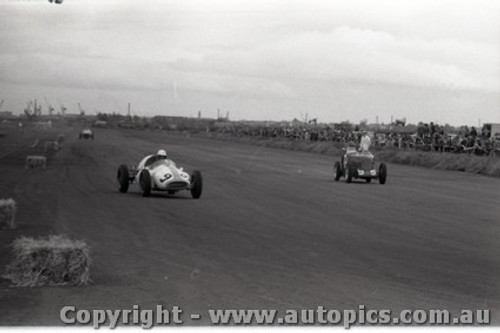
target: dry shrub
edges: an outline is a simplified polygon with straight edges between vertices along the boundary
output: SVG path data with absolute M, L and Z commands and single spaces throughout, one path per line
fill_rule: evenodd
M 21 237 L 15 240 L 12 245 L 14 258 L 12 262 L 7 266 L 6 271 L 3 277 L 10 280 L 16 286 L 27 286 L 62 285 L 66 284 L 77 285 L 87 284 L 89 280 L 89 270 L 91 263 L 90 254 L 90 250 L 85 242 L 78 240 L 71 240 L 65 236 L 53 235 L 46 238 L 34 239 L 30 237 Z
M 0 199 L 0 229 L 3 228 L 8 228 L 10 229 L 14 228 L 15 224 L 15 219 L 17 211 L 17 208 L 16 203 L 13 199 L 9 198 L 10 199 Z

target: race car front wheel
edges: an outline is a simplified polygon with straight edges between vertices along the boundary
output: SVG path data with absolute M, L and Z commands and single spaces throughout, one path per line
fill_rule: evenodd
M 148 170 L 145 169 L 141 171 L 140 178 L 140 184 L 142 192 L 142 196 L 145 197 L 149 197 L 151 193 L 151 178 L 150 174 Z
M 203 188 L 201 172 L 196 170 L 192 172 L 191 179 L 191 190 L 192 198 L 196 199 L 200 198 L 200 197 L 202 193 L 202 186 Z
M 384 184 L 386 183 L 387 173 L 387 168 L 385 164 L 383 163 L 381 163 L 379 167 L 379 182 L 380 184 Z
M 341 166 L 340 162 L 336 161 L 334 165 L 333 176 L 334 174 L 334 180 L 338 182 L 341 176 Z
M 347 167 L 347 171 L 346 169 L 347 174 L 346 177 L 346 181 L 347 183 L 351 183 L 354 175 L 354 170 L 352 166 L 348 164 Z
M 119 191 L 123 193 L 127 193 L 129 186 L 129 176 L 128 167 L 125 165 L 120 165 L 117 172 L 117 179 L 119 186 Z

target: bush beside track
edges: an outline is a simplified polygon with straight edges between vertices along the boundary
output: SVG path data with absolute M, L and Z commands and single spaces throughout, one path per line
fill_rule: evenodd
M 497 157 L 490 157 L 465 154 L 459 154 L 432 152 L 410 151 L 406 151 L 391 149 L 384 149 L 380 150 L 372 150 L 377 160 L 392 163 L 437 169 L 457 171 L 500 177 L 500 159 Z M 338 156 L 342 154 L 342 145 L 330 142 L 311 142 L 296 140 L 269 138 L 236 137 L 220 134 L 212 134 L 207 133 L 205 137 L 225 141 L 236 142 L 260 146 L 321 154 L 332 156 Z

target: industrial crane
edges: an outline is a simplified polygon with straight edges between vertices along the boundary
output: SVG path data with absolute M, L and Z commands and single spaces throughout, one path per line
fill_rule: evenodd
M 85 115 L 85 111 L 81 106 L 80 102 L 77 103 L 80 113 L 80 115 L 83 116 Z

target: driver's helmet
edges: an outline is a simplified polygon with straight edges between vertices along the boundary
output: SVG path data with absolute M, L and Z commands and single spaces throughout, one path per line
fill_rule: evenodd
M 155 155 L 157 155 L 159 159 L 167 159 L 167 154 L 165 150 L 161 149 L 159 150 L 158 150 L 157 154 Z

